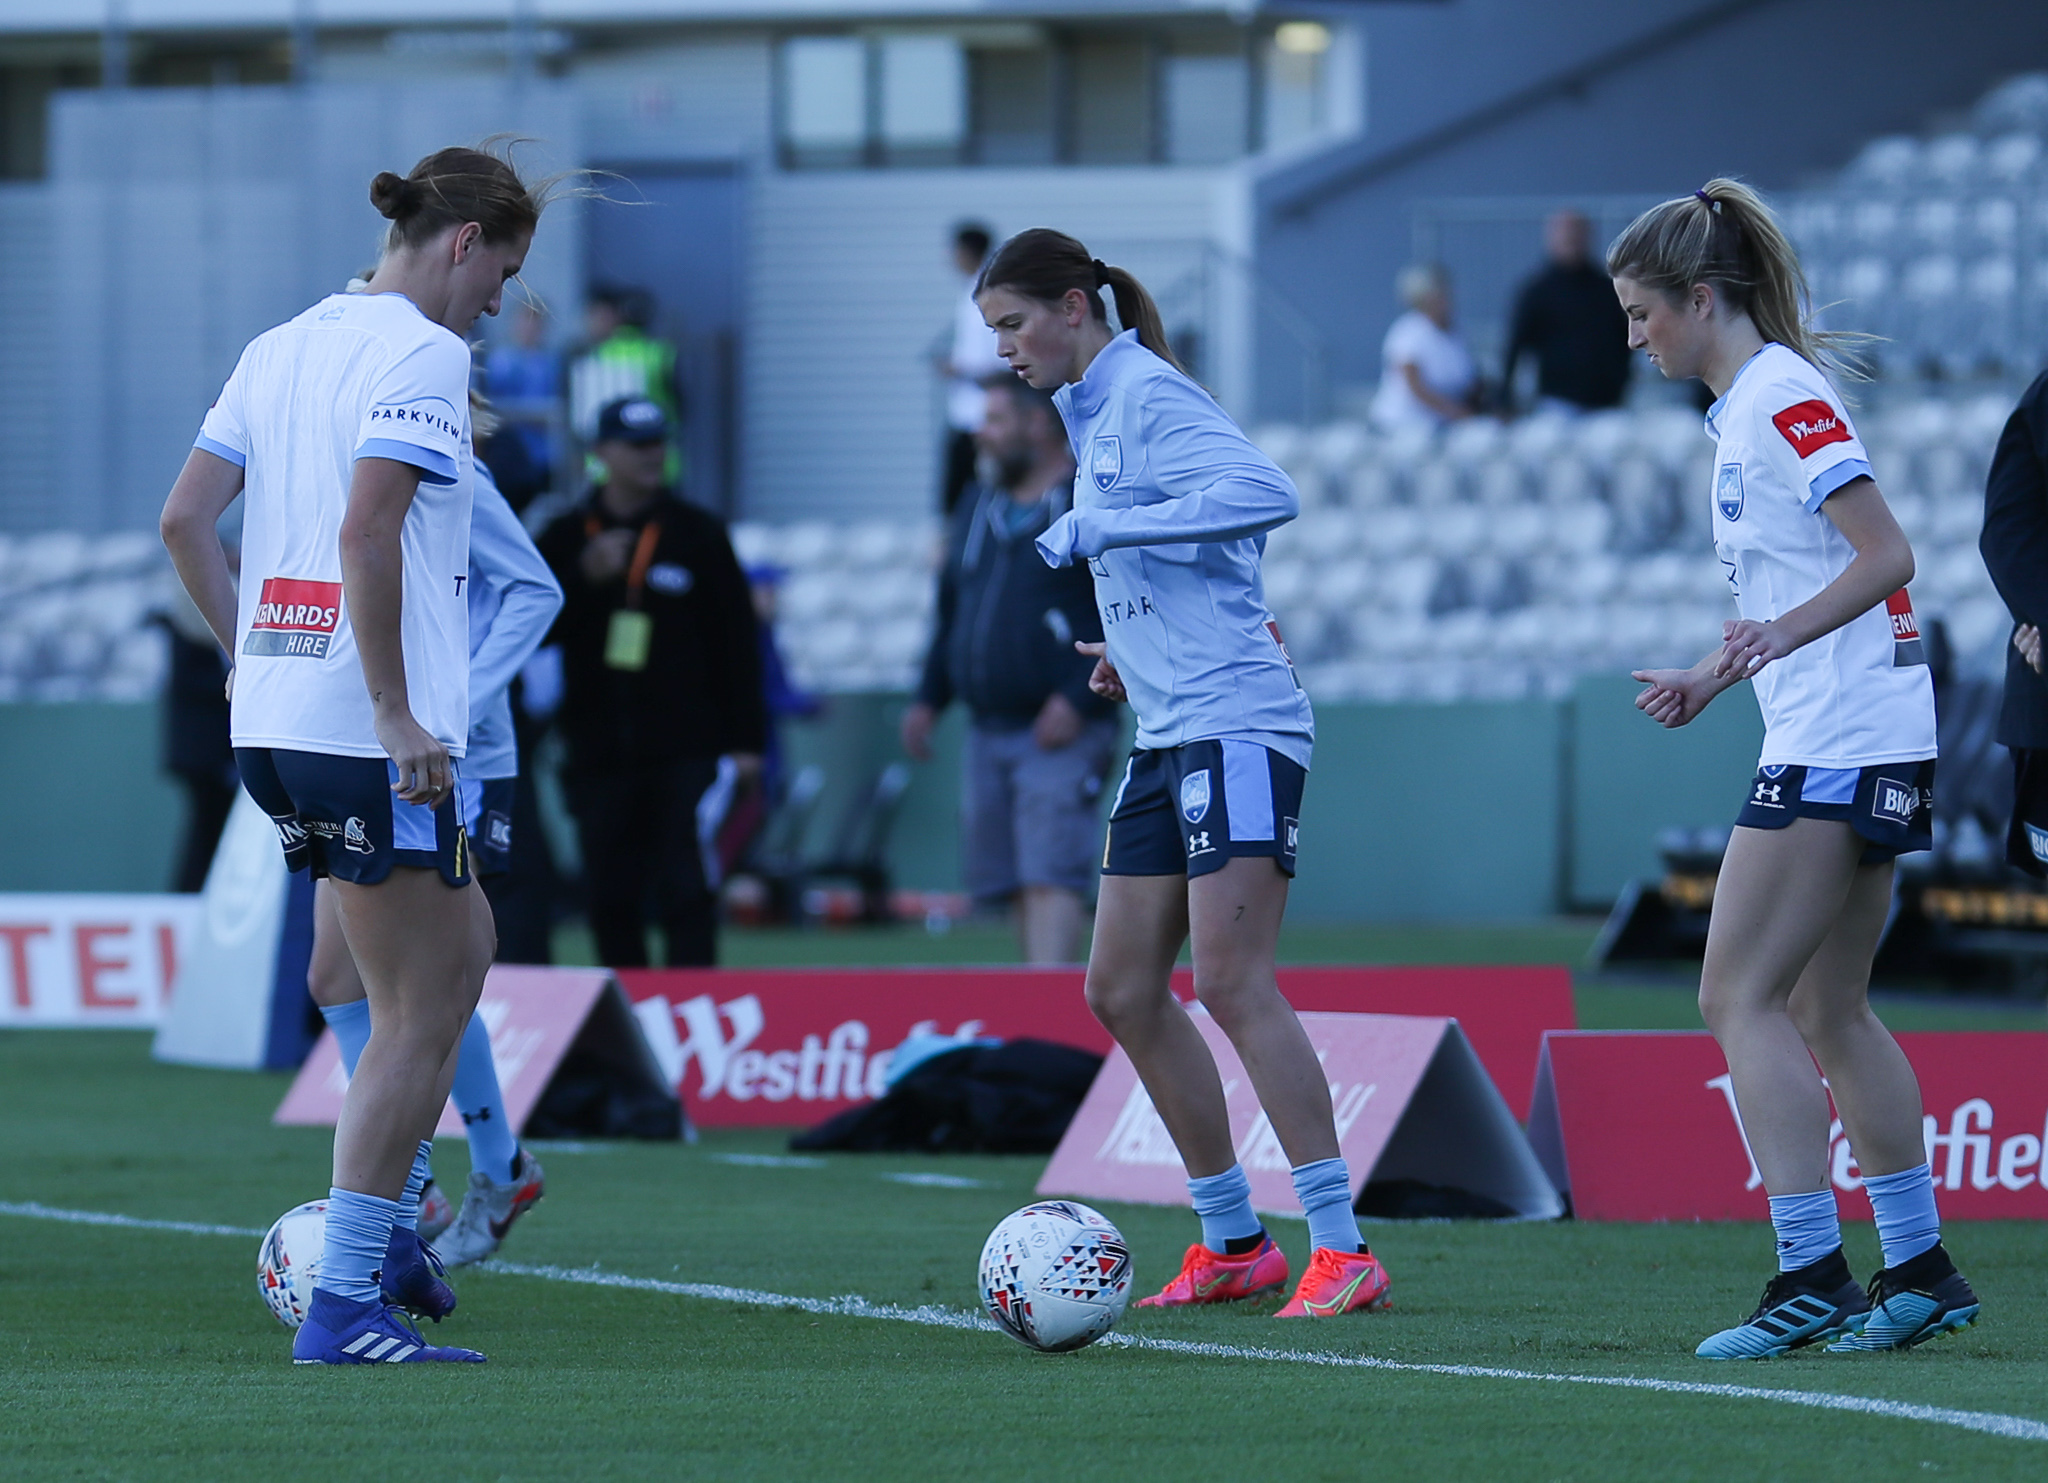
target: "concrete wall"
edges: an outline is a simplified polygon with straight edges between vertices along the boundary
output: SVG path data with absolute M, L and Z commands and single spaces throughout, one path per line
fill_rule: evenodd
M 1263 177 L 1257 194 L 1260 270 L 1323 326 L 1337 384 L 1376 381 L 1381 338 L 1396 311 L 1391 280 L 1410 252 L 1410 206 L 1417 198 L 1465 195 L 1679 194 L 1718 174 L 1738 174 L 1767 189 L 1788 188 L 1841 165 L 1871 136 L 1922 129 L 1941 110 L 1961 110 L 2000 78 L 2048 64 L 2048 7 L 2022 0 L 1678 0 L 1452 0 L 1436 5 L 1346 7 L 1365 32 L 1367 119 L 1362 140 Z M 1298 416 L 1297 354 L 1270 323 L 1259 344 L 1261 416 Z M 1528 256 L 1535 267 L 1541 247 L 1532 231 Z
M 1730 823 L 1739 806 L 1761 741 L 1761 724 L 1746 690 L 1730 694 L 1687 730 L 1665 733 L 1633 711 L 1630 681 L 1589 680 L 1566 702 L 1320 707 L 1316 762 L 1306 793 L 1294 916 L 1306 920 L 1468 920 L 1538 917 L 1565 907 L 1599 908 L 1632 877 L 1658 873 L 1653 837 L 1660 828 Z M 157 720 L 150 706 L 0 706 L 0 869 L 0 890 L 156 890 L 168 879 L 183 803 L 157 770 Z M 904 696 L 834 696 L 824 716 L 786 730 L 791 766 L 819 762 L 831 778 L 808 841 L 814 854 L 826 850 L 857 791 L 899 755 L 895 738 Z M 917 768 L 892 840 L 891 859 L 900 886 L 941 891 L 959 888 L 958 773 L 962 718 L 955 710 L 937 733 L 935 761 Z

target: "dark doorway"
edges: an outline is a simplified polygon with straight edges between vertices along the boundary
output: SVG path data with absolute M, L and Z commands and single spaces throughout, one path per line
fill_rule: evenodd
M 730 519 L 735 514 L 739 489 L 737 449 L 741 285 L 742 197 L 738 173 L 723 165 L 630 165 L 608 167 L 621 178 L 608 183 L 608 199 L 590 202 L 586 261 L 588 281 L 645 288 L 656 299 L 655 333 L 677 345 L 679 374 L 685 405 L 683 420 L 684 494 Z

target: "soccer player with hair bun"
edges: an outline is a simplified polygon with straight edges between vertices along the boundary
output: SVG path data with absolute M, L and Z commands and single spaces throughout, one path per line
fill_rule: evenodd
M 1076 646 L 1099 659 L 1090 688 L 1135 710 L 1138 742 L 1112 807 L 1086 984 L 1089 1006 L 1130 1057 L 1184 1163 L 1202 1232 L 1174 1279 L 1140 1306 L 1179 1306 L 1253 1297 L 1285 1286 L 1290 1266 L 1252 1208 L 1248 1177 L 1236 1161 L 1217 1064 L 1169 982 L 1181 945 L 1191 939 L 1196 995 L 1235 1047 L 1293 1170 L 1294 1189 L 1307 1216 L 1313 1257 L 1280 1317 L 1326 1317 L 1383 1305 L 1389 1279 L 1360 1236 L 1324 1073 L 1304 1029 L 1275 983 L 1276 945 L 1294 865 L 1302 793 L 1313 744 L 1313 716 L 1262 594 L 1263 534 L 1298 514 L 1297 491 L 1174 359 L 1152 298 L 1128 271 L 1101 263 L 1071 236 L 1036 228 L 1007 240 L 982 270 L 975 296 L 1003 359 L 1032 386 L 1054 391 L 1079 466 L 1074 502 L 1035 542 L 1048 564 L 1089 563 L 1106 642 Z M 1123 332 L 1111 333 L 1102 290 L 1112 293 Z
M 1716 396 L 1706 424 L 1718 447 L 1712 495 L 1715 545 L 1738 606 L 1719 647 L 1690 669 L 1638 671 L 1638 707 L 1666 728 L 1685 725 L 1729 686 L 1751 680 L 1767 727 L 1760 763 L 1719 872 L 1700 987 L 1701 1012 L 1725 1054 L 1745 1137 L 1768 1194 L 1779 1268 L 1748 1321 L 1708 1337 L 1696 1351 L 1706 1359 L 1762 1359 L 1824 1342 L 1831 1353 L 1904 1349 L 1973 1323 L 1979 1302 L 1944 1250 L 1923 1133 L 1921 1095 L 1911 1064 L 1867 1003 L 1871 963 L 1890 907 L 1895 856 L 1930 847 L 1936 735 L 1933 689 L 1906 588 L 1914 555 L 1885 502 L 1835 384 L 1837 337 L 1813 331 L 1803 316 L 1805 282 L 1795 253 L 1762 198 L 1738 181 L 1719 179 L 1640 215 L 1609 248 L 1606 265 L 1629 323 L 1629 339 L 1670 379 L 1700 378 Z M 1829 1164 L 1831 1095 L 1875 1214 L 1884 1262 L 1865 1293 L 1846 1264 Z
M 519 272 L 545 202 L 504 159 L 480 150 L 450 147 L 423 159 L 409 175 L 378 174 L 369 196 L 390 223 L 382 256 L 363 293 L 334 294 L 250 342 L 211 411 L 163 509 L 161 529 L 181 579 L 233 662 L 231 732 L 245 788 L 274 820 L 289 865 L 329 881 L 338 921 L 367 990 L 373 1025 L 338 1121 L 322 1263 L 309 1312 L 294 1336 L 293 1359 L 302 1364 L 481 1362 L 474 1350 L 427 1345 L 403 1310 L 446 1313 L 455 1300 L 414 1229 L 431 1132 L 449 1092 L 459 1044 L 496 946 L 491 910 L 475 882 L 458 800 L 458 766 L 469 730 L 467 600 L 471 512 L 470 353 L 465 337 L 479 315 L 498 311 L 506 282 Z M 214 525 L 238 494 L 246 500 L 239 600 Z

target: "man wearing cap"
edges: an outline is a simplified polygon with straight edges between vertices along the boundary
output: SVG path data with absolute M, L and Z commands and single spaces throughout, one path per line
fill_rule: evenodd
M 667 412 L 651 399 L 630 396 L 609 402 L 600 410 L 592 452 L 606 475 L 585 500 L 545 528 L 538 545 L 565 592 L 551 640 L 562 650 L 564 694 L 559 718 L 567 748 L 566 791 L 579 827 L 590 920 L 601 962 L 617 968 L 648 964 L 645 909 L 652 902 L 665 937 L 668 966 L 708 966 L 716 960 L 716 904 L 699 834 L 699 805 L 727 757 L 742 780 L 758 776 L 767 727 L 758 637 L 750 592 L 721 520 L 676 496 L 665 469 L 671 426 Z

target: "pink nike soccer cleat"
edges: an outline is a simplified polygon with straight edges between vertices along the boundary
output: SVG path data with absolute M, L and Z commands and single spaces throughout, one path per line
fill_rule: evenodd
M 1389 1306 L 1390 1279 L 1376 1257 L 1368 1252 L 1343 1252 L 1328 1248 L 1317 1248 L 1291 1300 L 1277 1312 L 1276 1317 L 1330 1317 L 1349 1312 L 1367 1311 Z
M 1221 1255 L 1198 1243 L 1188 1248 L 1180 1272 L 1158 1294 L 1138 1300 L 1138 1307 L 1174 1307 L 1235 1301 L 1283 1288 L 1291 1272 L 1286 1257 L 1268 1234 L 1257 1249 L 1241 1256 Z

